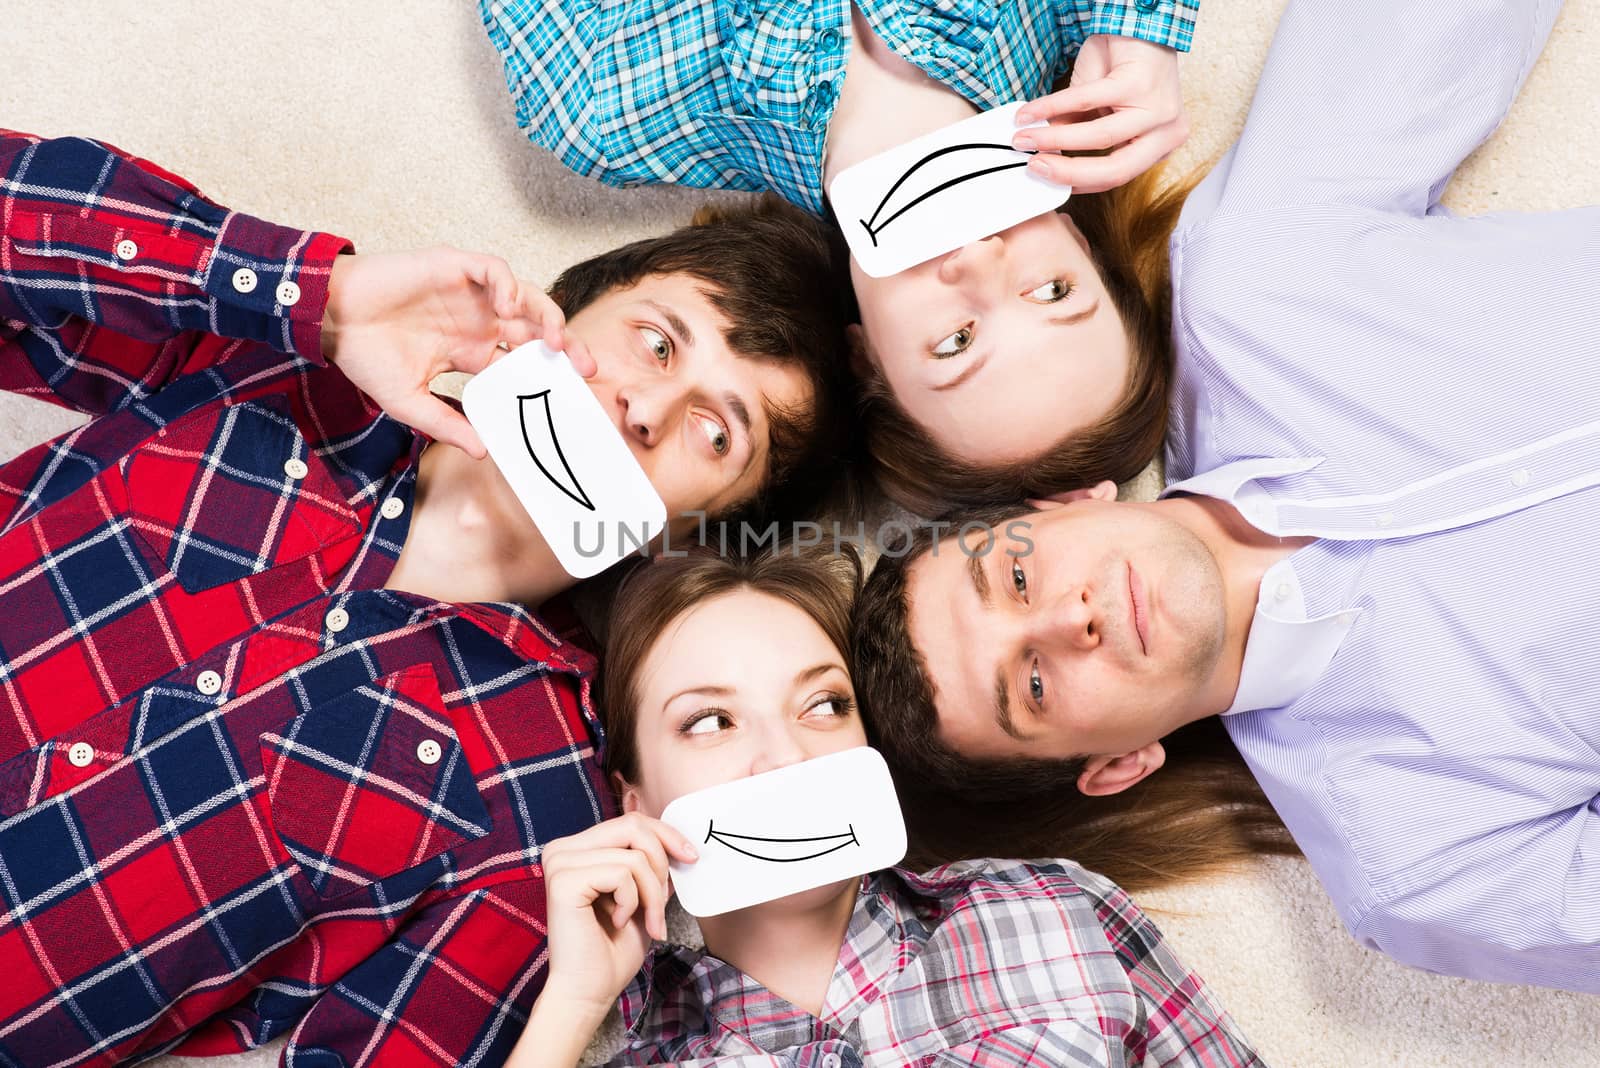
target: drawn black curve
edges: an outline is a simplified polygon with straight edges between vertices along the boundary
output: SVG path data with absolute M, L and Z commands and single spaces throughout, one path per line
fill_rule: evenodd
M 536 393 L 518 396 L 519 406 L 519 425 L 526 451 L 539 469 L 553 485 L 565 495 L 588 510 L 593 511 L 597 509 L 582 487 L 566 458 L 555 429 L 549 398 L 551 390 L 547 389 Z M 525 411 L 526 402 L 544 400 L 543 408 L 557 454 L 568 477 L 577 489 L 576 495 L 564 485 L 546 468 L 532 444 L 527 431 Z
M 729 832 L 714 832 L 714 821 L 708 821 L 708 832 L 704 841 L 709 842 L 714 838 L 725 847 L 751 858 L 776 863 L 790 863 L 808 860 L 827 855 L 852 844 L 860 845 L 854 834 L 853 824 L 847 825 L 848 832 L 840 834 L 804 837 L 766 837 L 736 834 Z M 740 848 L 724 839 L 731 838 L 749 841 L 792 843 L 796 842 L 825 841 L 847 836 L 848 840 L 837 845 L 803 857 L 783 858 L 766 857 Z
M 873 246 L 877 247 L 877 235 L 898 217 L 925 200 L 953 186 L 990 174 L 1026 166 L 1027 160 L 1009 163 L 973 172 L 947 181 L 925 192 L 912 200 L 874 227 L 878 216 L 898 189 L 920 168 L 937 158 L 955 152 L 976 149 L 1002 149 L 1016 151 L 1011 145 L 995 143 L 966 143 L 946 147 L 927 154 L 907 169 L 888 189 L 869 219 L 858 220 L 868 234 Z

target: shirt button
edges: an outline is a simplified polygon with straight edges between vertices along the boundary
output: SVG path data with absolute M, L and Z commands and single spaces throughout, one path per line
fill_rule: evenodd
M 1149 12 L 1155 10 L 1158 6 L 1160 0 L 1136 0 L 1136 5 L 1138 9 L 1145 12 Z
M 1395 518 L 1393 513 L 1386 512 L 1377 516 L 1375 521 L 1378 526 L 1383 528 L 1387 528 L 1393 525 Z
M 827 28 L 819 35 L 818 42 L 822 48 L 830 50 L 837 48 L 841 41 L 841 36 L 838 31 L 832 28 Z
M 1527 485 L 1531 479 L 1531 472 L 1526 469 L 1518 469 L 1511 475 L 1511 480 L 1515 486 L 1521 487 Z
M 1357 613 L 1350 611 L 1346 611 L 1339 614 L 1337 617 L 1338 622 L 1347 626 L 1352 624 L 1356 621 Z
M 342 608 L 335 608 L 326 615 L 325 622 L 327 629 L 335 633 L 343 631 L 348 625 L 350 620 L 348 612 Z
M 217 672 L 208 670 L 201 673 L 196 680 L 196 686 L 200 693 L 208 696 L 217 694 L 222 686 L 222 678 Z
M 94 749 L 87 743 L 79 742 L 73 744 L 68 751 L 68 760 L 73 766 L 81 768 L 89 765 L 92 761 L 94 754 Z
M 1293 593 L 1290 583 L 1284 582 L 1278 585 L 1275 591 L 1275 598 L 1279 603 L 1288 600 Z
M 127 239 L 123 239 L 116 244 L 114 252 L 118 259 L 125 261 L 129 261 L 135 258 L 138 254 L 139 250 L 137 245 L 134 241 Z
M 438 742 L 432 739 L 427 739 L 419 743 L 416 751 L 418 760 L 425 765 L 436 765 L 442 757 L 442 748 Z
M 290 478 L 297 479 L 302 479 L 306 477 L 308 473 L 308 467 L 305 462 L 297 458 L 291 458 L 284 463 L 284 471 Z
M 394 519 L 399 517 L 404 511 L 404 504 L 402 500 L 396 497 L 391 497 L 385 501 L 380 510 L 382 517 L 386 519 Z
M 301 296 L 300 286 L 291 281 L 284 281 L 277 287 L 276 296 L 278 303 L 287 307 L 297 304 Z
M 248 268 L 241 268 L 236 270 L 232 278 L 232 283 L 236 291 L 242 294 L 248 294 L 256 288 L 257 282 L 257 277 L 254 271 Z
M 840 1068 L 841 1063 L 841 1059 L 837 1054 L 831 1053 L 827 1053 L 821 1060 L 822 1068 Z

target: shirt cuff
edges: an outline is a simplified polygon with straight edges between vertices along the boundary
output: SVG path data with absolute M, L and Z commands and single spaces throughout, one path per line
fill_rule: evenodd
M 1087 36 L 1103 34 L 1130 37 L 1169 47 L 1181 53 L 1191 49 L 1194 25 L 1199 9 L 1199 0 L 1129 0 L 1129 2 L 1098 4 L 1085 30 Z
M 211 329 L 224 336 L 254 338 L 320 365 L 326 364 L 321 352 L 321 330 L 329 293 L 330 274 L 337 255 L 355 250 L 351 241 L 336 235 L 281 226 L 238 212 L 227 215 L 201 274 L 201 285 L 215 303 L 217 323 Z

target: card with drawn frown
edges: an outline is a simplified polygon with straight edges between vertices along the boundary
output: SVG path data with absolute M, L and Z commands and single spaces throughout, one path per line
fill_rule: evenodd
M 468 382 L 461 395 L 464 411 L 486 445 L 490 455 L 547 542 L 563 569 L 574 578 L 589 578 L 649 542 L 666 524 L 666 507 L 613 422 L 566 356 L 535 340 L 504 355 Z
M 1013 150 L 1010 141 L 1019 128 L 1014 119 L 1023 102 L 1015 102 L 955 123 L 857 163 L 836 175 L 829 189 L 830 202 L 855 260 L 870 277 L 886 277 L 1057 208 L 1068 199 L 1071 190 L 1032 174 L 1025 167 L 1033 154 Z
M 877 750 L 861 746 L 680 796 L 667 806 L 660 819 L 687 836 L 700 854 L 694 864 L 671 863 L 672 881 L 679 901 L 690 914 L 699 917 L 718 915 L 892 866 L 903 858 L 908 844 L 902 814 L 888 768 Z

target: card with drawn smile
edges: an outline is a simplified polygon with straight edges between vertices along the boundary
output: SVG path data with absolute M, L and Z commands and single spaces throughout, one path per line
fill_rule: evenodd
M 1032 174 L 1025 168 L 1032 155 L 1010 147 L 1018 128 L 1014 117 L 1024 102 L 1015 102 L 947 126 L 855 164 L 836 175 L 829 189 L 830 202 L 855 260 L 871 278 L 891 275 L 1060 207 L 1072 190 Z
M 535 340 L 504 355 L 468 382 L 462 394 L 463 409 L 498 466 L 563 568 L 573 578 L 589 578 L 647 543 L 666 526 L 666 507 L 608 414 L 565 356 Z
M 684 909 L 696 917 L 717 915 L 892 866 L 903 858 L 908 844 L 902 814 L 887 766 L 878 751 L 862 746 L 687 794 L 670 803 L 660 818 L 688 837 L 701 855 L 694 864 L 671 864 L 673 886 Z

